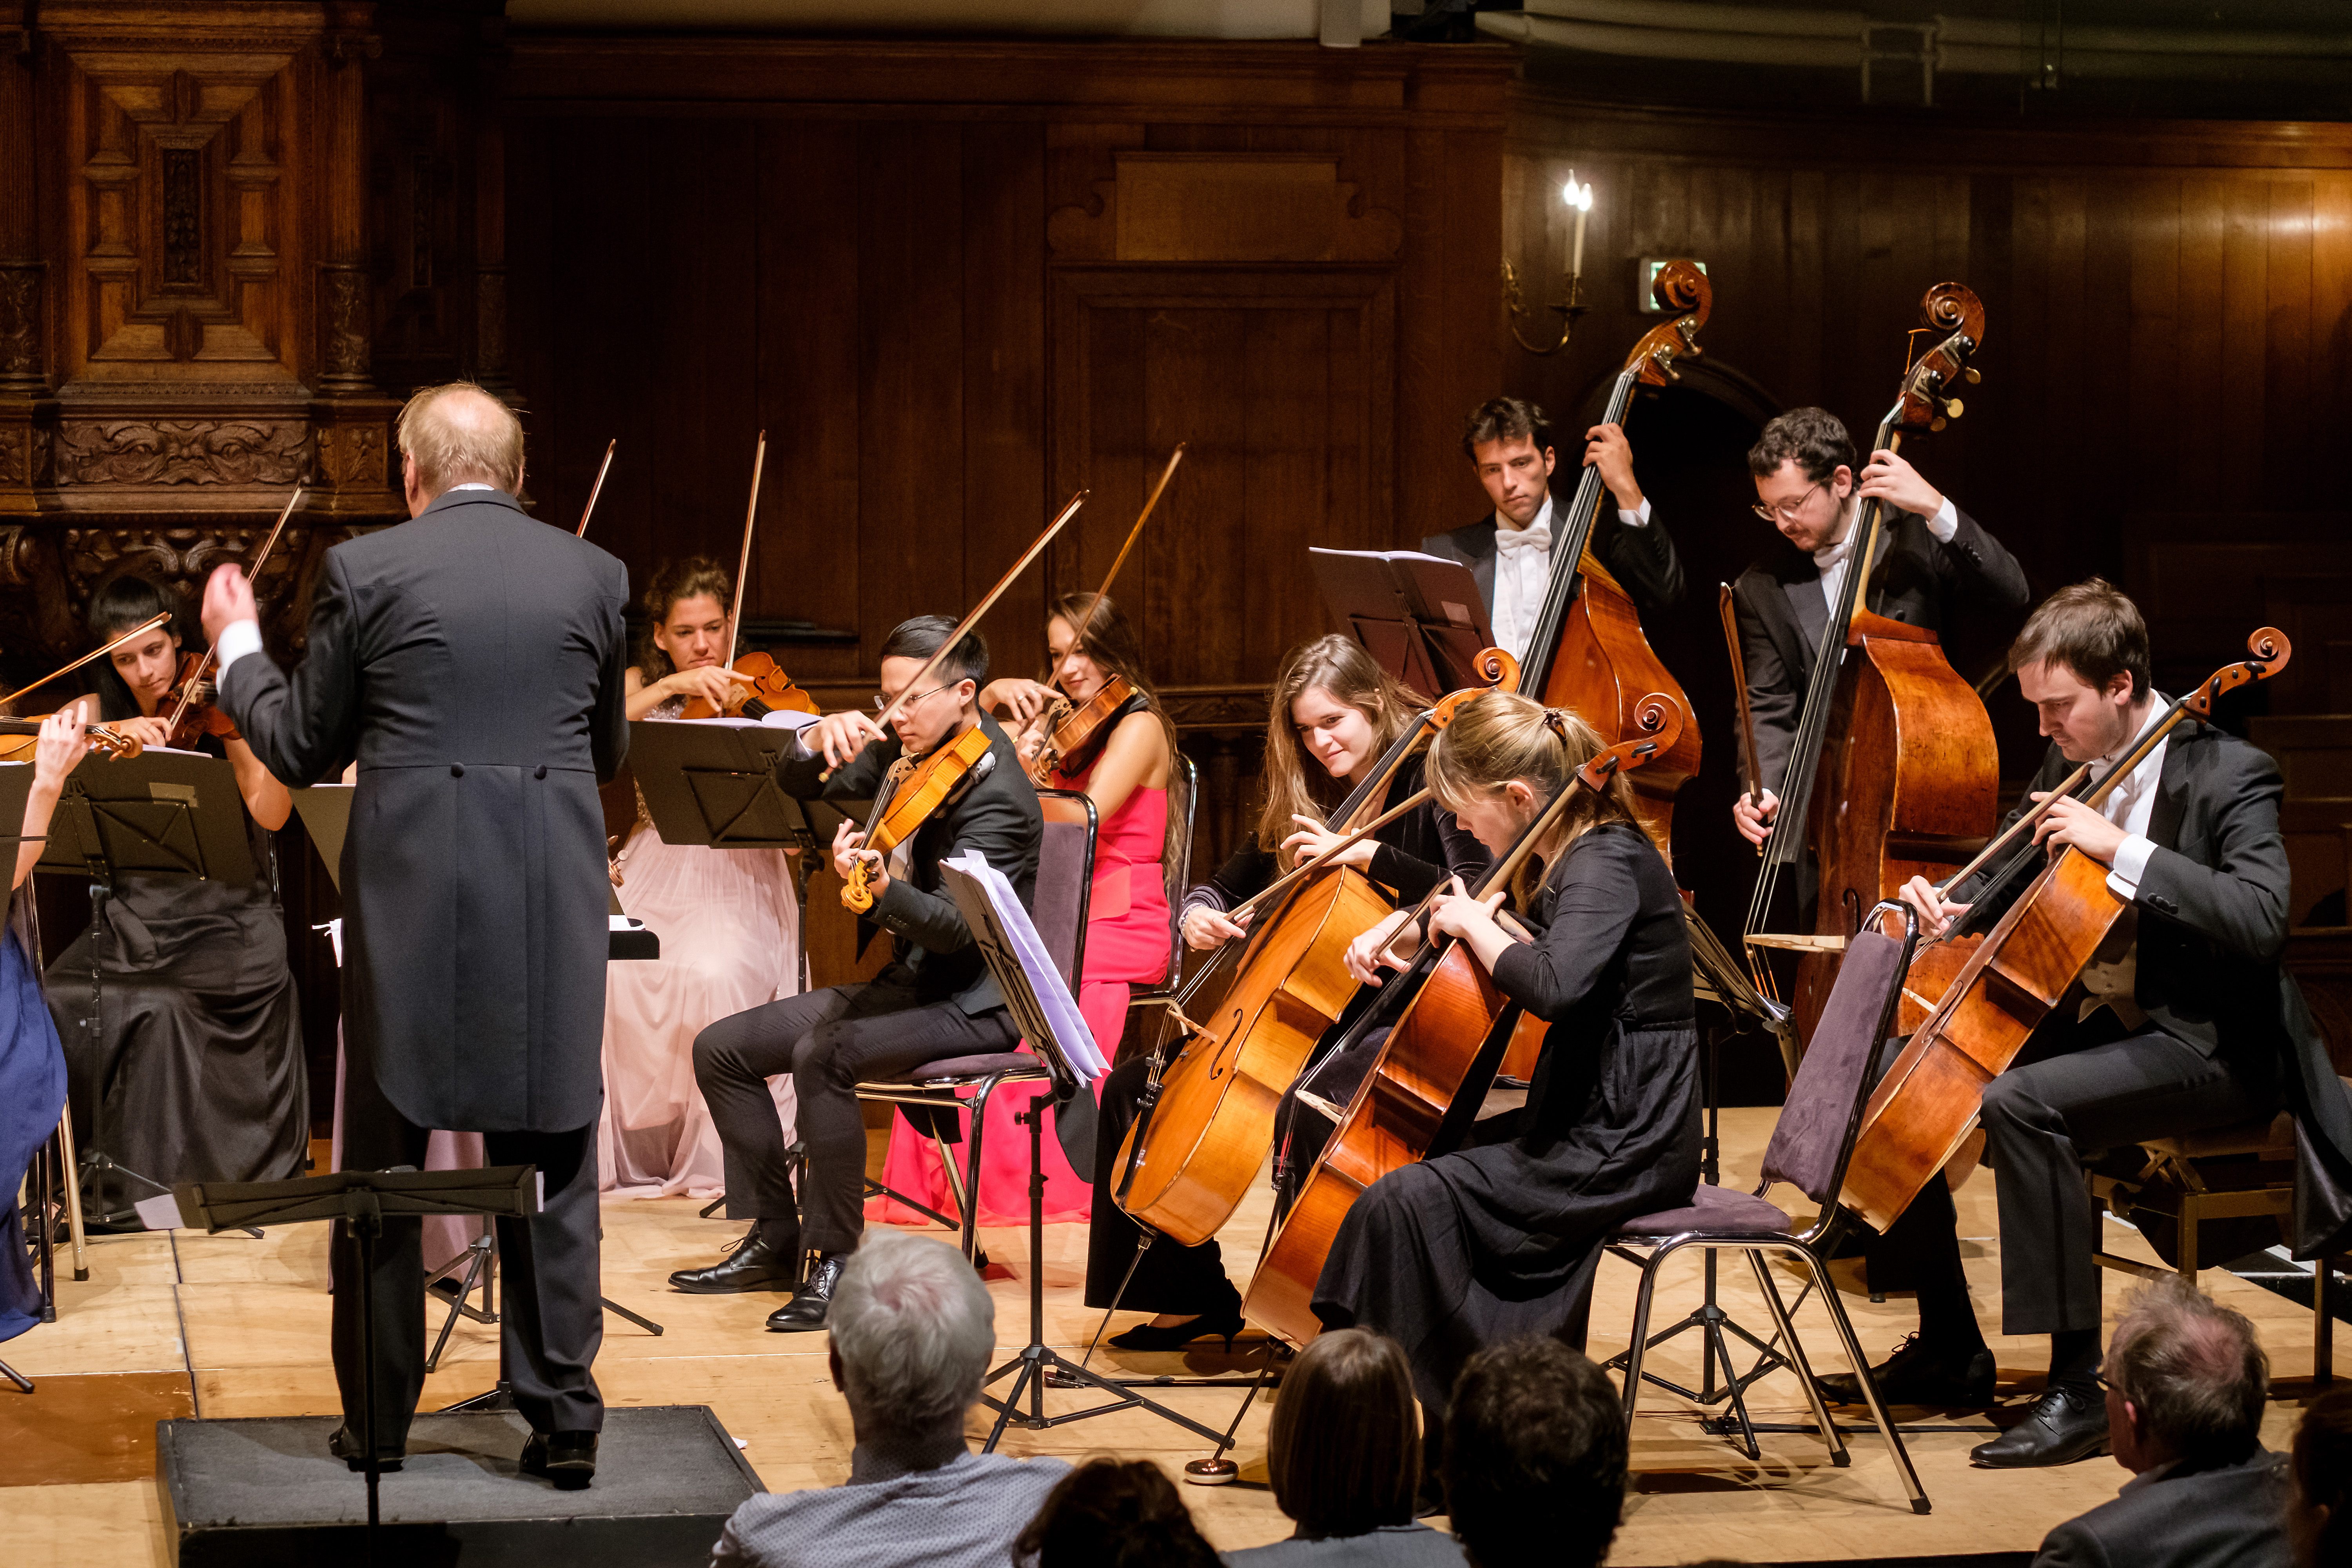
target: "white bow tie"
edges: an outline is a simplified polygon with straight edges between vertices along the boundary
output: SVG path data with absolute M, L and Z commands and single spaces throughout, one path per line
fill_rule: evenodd
M 1496 547 L 1503 555 L 1515 555 L 1530 552 L 1541 554 L 1549 552 L 1551 543 L 1551 535 L 1548 526 L 1534 525 L 1517 530 L 1496 529 Z

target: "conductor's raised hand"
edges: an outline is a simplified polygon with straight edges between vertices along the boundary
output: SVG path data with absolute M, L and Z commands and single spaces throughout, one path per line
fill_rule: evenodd
M 869 715 L 860 710 L 849 710 L 826 714 L 803 731 L 803 743 L 823 755 L 829 768 L 838 769 L 856 758 L 869 742 L 884 738 L 884 733 Z
M 233 563 L 217 566 L 206 582 L 201 606 L 201 621 L 207 640 L 216 646 L 226 627 L 240 620 L 258 619 L 253 592 L 240 567 Z

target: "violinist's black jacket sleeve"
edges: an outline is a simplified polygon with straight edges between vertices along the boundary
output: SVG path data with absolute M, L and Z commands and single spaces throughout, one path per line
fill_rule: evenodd
M 1010 880 L 1024 907 L 1033 905 L 1043 822 L 1035 788 L 1028 783 L 1011 739 L 992 716 L 978 721 L 990 738 L 988 770 L 929 816 L 913 837 L 908 877 L 892 877 L 866 918 L 898 939 L 898 959 L 916 975 L 919 990 L 929 999 L 952 999 L 969 1015 L 1005 1005 L 957 903 L 942 889 L 941 860 L 975 852 Z M 773 768 L 780 789 L 799 799 L 863 800 L 872 798 L 903 748 L 893 737 L 874 742 L 826 780 L 823 755 L 799 751 L 780 755 Z

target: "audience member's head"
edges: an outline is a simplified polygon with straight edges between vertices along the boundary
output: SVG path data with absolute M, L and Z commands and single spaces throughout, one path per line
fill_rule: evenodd
M 1537 1562 L 1582 1568 L 1601 1563 L 1619 1522 L 1627 1471 L 1627 1435 L 1620 1399 L 1606 1375 L 1591 1360 L 1555 1339 L 1532 1337 L 1490 1347 L 1472 1358 L 1457 1379 L 1446 1416 L 1443 1469 L 1450 1522 L 1469 1560 L 1486 1568 Z
M 2221 1465 L 2243 1460 L 2257 1447 L 2267 1385 L 2267 1362 L 2251 1321 L 2175 1276 L 2167 1276 L 2135 1291 L 2110 1343 L 2104 1369 L 2112 1447 L 2118 1463 L 2137 1474 L 2176 1459 Z
M 1175 1487 L 1153 1463 L 1097 1458 L 1071 1472 L 1056 1484 L 1035 1516 L 1013 1542 L 1013 1560 L 1021 1568 L 1217 1568 L 1218 1556 L 1200 1532 Z
M 2337 1386 L 2314 1403 L 2305 1413 L 2293 1441 L 2290 1468 L 2292 1482 L 2285 1526 L 2297 1568 L 2315 1568 L 2352 1562 L 2352 1387 Z
M 1366 1330 L 1349 1328 L 1323 1332 L 1300 1353 L 1284 1377 L 1269 1427 L 1268 1468 L 1276 1503 L 1297 1525 L 1297 1535 L 1310 1540 L 1360 1535 L 1383 1526 L 1411 1523 L 1421 1466 L 1421 1447 L 1410 1363 L 1397 1342 Z
M 952 1435 L 961 1452 L 962 1415 L 976 1401 L 993 1345 L 993 1301 L 971 1267 L 957 1250 L 936 1240 L 889 1231 L 870 1232 L 847 1264 L 835 1290 L 828 1322 L 834 1380 L 847 1396 L 858 1443 L 891 1442 L 902 1446 Z
M 424 388 L 414 395 L 403 409 L 396 426 L 397 443 L 404 458 L 404 489 L 413 516 L 440 496 L 460 484 L 482 484 L 512 496 L 520 492 L 524 470 L 523 428 L 509 406 L 477 384 L 462 381 Z

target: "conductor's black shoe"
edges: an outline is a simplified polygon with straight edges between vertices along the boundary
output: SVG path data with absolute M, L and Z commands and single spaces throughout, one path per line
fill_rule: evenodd
M 1934 1407 L 1986 1407 L 1993 1405 L 1996 1368 L 1991 1352 L 1980 1349 L 1961 1359 L 1953 1358 L 1924 1343 L 1915 1333 L 1885 1362 L 1870 1370 L 1885 1404 Z M 1858 1378 L 1850 1373 L 1818 1376 L 1816 1384 L 1827 1403 L 1852 1405 L 1865 1403 Z
M 754 1228 L 734 1245 L 730 1255 L 719 1264 L 702 1268 L 676 1271 L 669 1276 L 669 1285 L 681 1292 L 705 1294 L 792 1289 L 799 1279 L 799 1255 L 770 1245 L 762 1239 L 755 1224 Z
M 345 1460 L 351 1471 L 363 1473 L 366 1468 L 363 1446 L 349 1425 L 338 1426 L 329 1438 L 330 1454 Z M 380 1449 L 377 1456 L 379 1473 L 395 1473 L 403 1468 L 404 1451 L 404 1447 L 397 1449 Z
M 550 1434 L 535 1432 L 527 1439 L 519 1462 L 521 1471 L 548 1479 L 560 1490 L 583 1489 L 590 1486 L 595 1471 L 598 1434 L 593 1431 L 561 1431 Z
M 849 1255 L 844 1254 L 825 1254 L 817 1260 L 805 1280 L 788 1303 L 767 1317 L 766 1327 L 772 1331 L 810 1331 L 825 1328 L 831 1300 Z
M 2065 1465 L 2108 1451 L 2109 1426 L 2103 1395 L 2095 1388 L 2085 1389 L 2062 1384 L 2048 1391 L 2036 1403 L 2024 1420 L 1995 1440 L 1970 1450 L 1971 1463 L 1983 1468 L 2024 1468 Z

